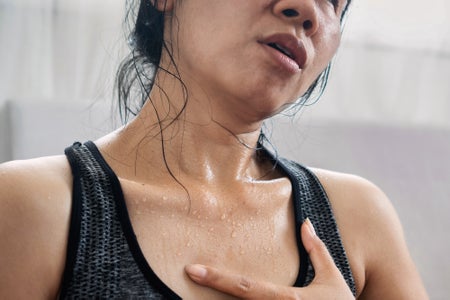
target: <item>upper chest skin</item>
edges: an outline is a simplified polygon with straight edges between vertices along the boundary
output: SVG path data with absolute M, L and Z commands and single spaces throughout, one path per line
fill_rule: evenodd
M 298 275 L 299 259 L 295 235 L 294 221 L 289 180 L 278 180 L 272 184 L 258 184 L 242 189 L 223 187 L 189 187 L 189 200 L 185 193 L 170 192 L 167 187 L 138 185 L 121 179 L 121 182 L 131 221 L 140 246 L 149 264 L 158 277 L 179 295 L 187 299 L 195 299 L 199 297 L 211 299 L 222 299 L 224 296 L 193 284 L 184 273 L 184 268 L 187 264 L 196 263 L 206 264 L 245 275 L 258 279 L 271 281 L 283 285 L 293 285 Z M 275 188 L 281 192 L 277 194 L 269 193 Z
M 218 187 L 209 187 L 190 188 L 190 199 L 186 199 L 186 194 L 171 193 L 167 187 L 147 186 L 121 180 L 123 190 L 132 224 L 140 246 L 148 263 L 161 280 L 184 299 L 194 299 L 201 297 L 211 299 L 228 299 L 224 295 L 195 285 L 184 273 L 184 268 L 187 264 L 196 263 L 204 264 L 245 275 L 251 278 L 273 282 L 285 286 L 293 285 L 297 277 L 300 263 L 296 241 L 290 182 L 284 178 L 268 184 L 256 185 L 249 189 L 242 189 Z M 355 242 L 347 238 L 344 242 L 359 294 L 364 282 L 364 270 L 361 255 Z M 350 237 L 349 229 L 343 228 L 348 232 L 342 237 Z M 232 196 L 234 201 L 226 201 Z

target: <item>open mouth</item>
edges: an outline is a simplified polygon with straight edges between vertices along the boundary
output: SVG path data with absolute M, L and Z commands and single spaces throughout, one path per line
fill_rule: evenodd
M 294 59 L 294 55 L 287 49 L 276 43 L 268 43 L 267 45 L 271 47 L 285 55 L 292 59 Z
M 302 40 L 294 35 L 287 33 L 278 33 L 265 37 L 258 41 L 260 43 L 267 47 L 274 49 L 276 51 L 269 51 L 273 54 L 282 54 L 280 55 L 274 55 L 276 60 L 278 56 L 279 62 L 283 63 L 287 66 L 297 66 L 296 70 L 299 69 L 303 69 L 307 60 L 307 52 Z

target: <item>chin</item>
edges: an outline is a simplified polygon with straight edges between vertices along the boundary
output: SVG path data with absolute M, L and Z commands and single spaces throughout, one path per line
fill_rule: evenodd
M 292 105 L 298 100 L 299 96 L 287 96 L 279 93 L 269 97 L 265 97 L 265 101 L 263 97 L 259 98 L 260 99 L 257 111 L 266 116 L 270 117 L 279 113 L 286 109 Z

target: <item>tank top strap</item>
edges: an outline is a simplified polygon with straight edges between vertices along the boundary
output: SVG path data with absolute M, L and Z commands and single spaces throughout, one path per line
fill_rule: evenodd
M 123 195 L 118 179 L 101 156 L 94 143 L 88 142 L 84 144 L 76 143 L 64 151 L 72 168 L 73 180 L 73 196 L 67 256 L 60 295 L 61 299 L 90 299 L 94 298 L 105 299 L 143 298 L 148 299 L 180 299 L 165 296 L 153 288 L 141 270 L 135 259 L 125 236 L 121 219 L 121 214 L 127 213 L 119 200 Z
M 300 228 L 301 224 L 306 218 L 310 219 L 314 226 L 317 234 L 326 245 L 336 265 L 340 271 L 354 295 L 356 295 L 356 287 L 348 259 L 330 202 L 325 190 L 316 175 L 308 168 L 290 160 L 281 158 L 277 160 L 279 165 L 286 173 L 292 182 L 294 206 L 297 225 L 297 231 L 299 235 L 299 243 L 301 243 Z M 315 275 L 313 267 L 308 258 L 304 266 L 306 272 L 302 285 L 307 285 L 311 283 Z M 304 250 L 303 243 L 299 248 Z

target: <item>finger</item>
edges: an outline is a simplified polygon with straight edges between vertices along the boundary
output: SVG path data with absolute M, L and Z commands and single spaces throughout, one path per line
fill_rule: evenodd
M 308 217 L 302 225 L 301 232 L 302 240 L 305 248 L 308 253 L 310 258 L 316 274 L 326 274 L 337 269 L 333 260 L 328 250 L 325 245 L 320 239 L 317 235 L 311 222 Z
M 283 289 L 279 288 L 277 289 L 275 285 L 270 283 L 255 281 L 244 276 L 222 271 L 208 266 L 194 264 L 185 266 L 185 271 L 192 280 L 198 284 L 211 288 L 239 298 L 248 300 L 255 299 L 281 299 L 280 294 Z

